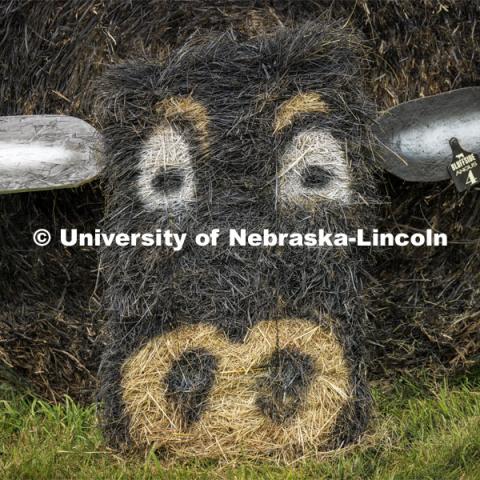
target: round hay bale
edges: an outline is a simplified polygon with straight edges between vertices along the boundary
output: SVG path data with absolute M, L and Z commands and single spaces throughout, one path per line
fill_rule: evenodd
M 145 55 L 162 58 L 196 31 L 224 32 L 232 27 L 250 37 L 324 15 L 328 9 L 363 34 L 371 47 L 367 78 L 372 96 L 380 109 L 421 96 L 479 83 L 480 47 L 476 28 L 480 4 L 469 0 L 432 0 L 379 2 L 375 0 L 302 1 L 270 1 L 266 7 L 255 1 L 220 3 L 201 0 L 131 2 L 120 8 L 113 2 L 101 0 L 50 2 L 31 0 L 11 0 L 0 5 L 1 61 L 5 73 L 0 84 L 1 114 L 63 113 L 75 115 L 99 126 L 92 110 L 96 91 L 93 85 L 107 65 Z M 421 249 L 394 249 L 379 261 L 372 273 L 380 282 L 371 295 L 366 296 L 373 321 L 370 346 L 375 376 L 426 366 L 441 372 L 463 369 L 478 361 L 480 320 L 476 305 L 479 265 L 478 242 L 479 211 L 476 193 L 459 194 L 445 183 L 437 185 L 410 185 L 386 176 L 386 192 L 392 201 L 383 208 L 381 231 L 423 229 L 435 224 L 449 235 L 453 247 L 443 250 Z M 2 209 L 2 248 L 0 255 L 2 270 L 2 291 L 8 311 L 0 325 L 2 356 L 17 374 L 27 373 L 39 393 L 60 398 L 64 393 L 85 388 L 81 376 L 59 375 L 68 358 L 75 358 L 89 370 L 89 377 L 95 376 L 98 366 L 98 355 L 80 354 L 77 345 L 87 345 L 100 329 L 82 318 L 79 325 L 77 313 L 86 311 L 88 303 L 77 288 L 67 289 L 64 295 L 48 295 L 31 283 L 31 266 L 35 265 L 36 278 L 49 278 L 51 262 L 42 262 L 42 254 L 28 239 L 16 245 L 14 238 L 24 234 L 20 224 L 28 224 L 53 230 L 60 220 L 77 215 L 75 205 L 102 205 L 103 200 L 99 190 L 86 187 L 79 192 L 46 192 L 16 195 L 17 199 L 0 197 Z M 96 255 L 72 255 L 72 249 L 57 249 L 55 265 L 66 265 L 69 272 L 79 272 L 82 287 L 91 292 L 95 290 L 97 262 Z M 38 361 L 29 353 L 41 347 L 50 360 L 44 370 L 48 375 L 38 375 L 32 366 Z M 59 301 L 77 303 L 78 310 L 57 324 Z M 53 330 L 62 334 L 61 348 L 49 348 Z M 51 207 L 39 219 L 34 207 L 40 205 Z M 84 211 L 80 216 L 88 223 L 91 214 Z M 17 294 L 28 285 L 22 298 Z M 8 221 L 15 216 L 22 222 Z M 47 323 L 37 322 L 40 315 Z M 75 371 L 76 360 L 70 365 Z M 96 291 L 100 296 L 101 284 Z
M 89 186 L 73 191 L 39 192 L 35 194 L 16 194 L 0 197 L 0 236 L 2 240 L 0 252 L 0 288 L 3 308 L 0 312 L 0 362 L 15 376 L 22 378 L 27 387 L 42 397 L 52 401 L 60 401 L 65 394 L 81 402 L 90 402 L 95 398 L 96 374 L 103 345 L 99 336 L 103 322 L 102 314 L 98 312 L 98 292 L 95 287 L 98 280 L 96 251 L 92 248 L 66 248 L 58 241 L 60 228 L 77 228 L 81 231 L 94 228 L 101 217 L 100 192 L 94 187 Z M 39 228 L 49 228 L 53 239 L 50 245 L 44 248 L 33 245 L 32 234 Z M 3 370 L 0 366 L 0 378 L 4 379 Z

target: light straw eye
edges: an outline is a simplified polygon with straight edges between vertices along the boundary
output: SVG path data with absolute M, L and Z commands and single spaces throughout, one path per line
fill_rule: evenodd
M 185 208 L 186 204 L 194 199 L 195 195 L 194 173 L 191 161 L 191 155 L 187 144 L 182 135 L 172 126 L 168 124 L 157 129 L 146 142 L 140 154 L 140 160 L 139 164 L 140 174 L 137 181 L 138 193 L 145 208 L 151 211 L 160 210 L 166 210 L 176 212 Z
M 278 189 L 280 205 L 313 205 L 321 201 L 331 201 L 346 204 L 350 203 L 351 197 L 350 176 L 344 150 L 339 142 L 330 132 L 320 129 L 315 129 L 302 132 L 295 136 L 286 149 L 280 160 L 280 170 L 278 176 Z

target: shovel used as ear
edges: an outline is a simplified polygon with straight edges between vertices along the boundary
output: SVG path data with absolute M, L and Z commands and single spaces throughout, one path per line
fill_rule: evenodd
M 433 182 L 452 178 L 460 191 L 480 182 L 480 168 L 478 155 L 480 151 L 480 87 L 468 87 L 433 96 L 418 99 L 401 104 L 386 111 L 379 117 L 373 130 L 376 141 L 376 152 L 386 170 L 398 177 L 410 182 Z
M 68 116 L 46 115 L 33 115 L 31 116 L 10 116 L 0 117 L 0 193 L 9 193 L 27 191 L 46 190 L 79 186 L 92 180 L 99 174 L 102 154 L 102 144 L 101 137 L 93 127 L 81 119 Z

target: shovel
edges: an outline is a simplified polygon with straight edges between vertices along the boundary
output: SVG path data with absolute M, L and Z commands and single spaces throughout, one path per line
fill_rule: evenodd
M 480 87 L 470 87 L 432 96 L 418 99 L 401 104 L 386 111 L 378 118 L 373 131 L 377 141 L 376 153 L 386 170 L 398 177 L 410 182 L 432 182 L 455 178 L 449 171 L 450 164 L 458 157 L 466 159 L 469 152 L 480 153 Z
M 79 186 L 94 179 L 99 174 L 102 154 L 101 137 L 95 129 L 83 120 L 68 116 L 44 115 L 12 116 L 0 117 L 0 193 L 5 193 L 54 189 Z

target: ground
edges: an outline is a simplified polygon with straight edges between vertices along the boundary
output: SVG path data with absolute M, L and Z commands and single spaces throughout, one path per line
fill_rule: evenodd
M 406 479 L 480 479 L 480 368 L 468 374 L 442 381 L 407 377 L 399 378 L 393 386 L 374 385 L 376 416 L 371 434 L 364 439 L 363 444 L 319 462 L 281 467 L 264 464 L 221 465 L 214 463 L 192 463 L 185 465 L 164 465 L 152 454 L 145 459 L 121 457 L 103 447 L 101 435 L 96 426 L 95 406 L 81 407 L 68 398 L 57 406 L 49 404 L 24 392 L 19 392 L 6 385 L 0 385 L 0 475 L 1 479 L 152 479 L 209 479 L 213 478 L 242 479 L 258 478 L 273 479 Z

